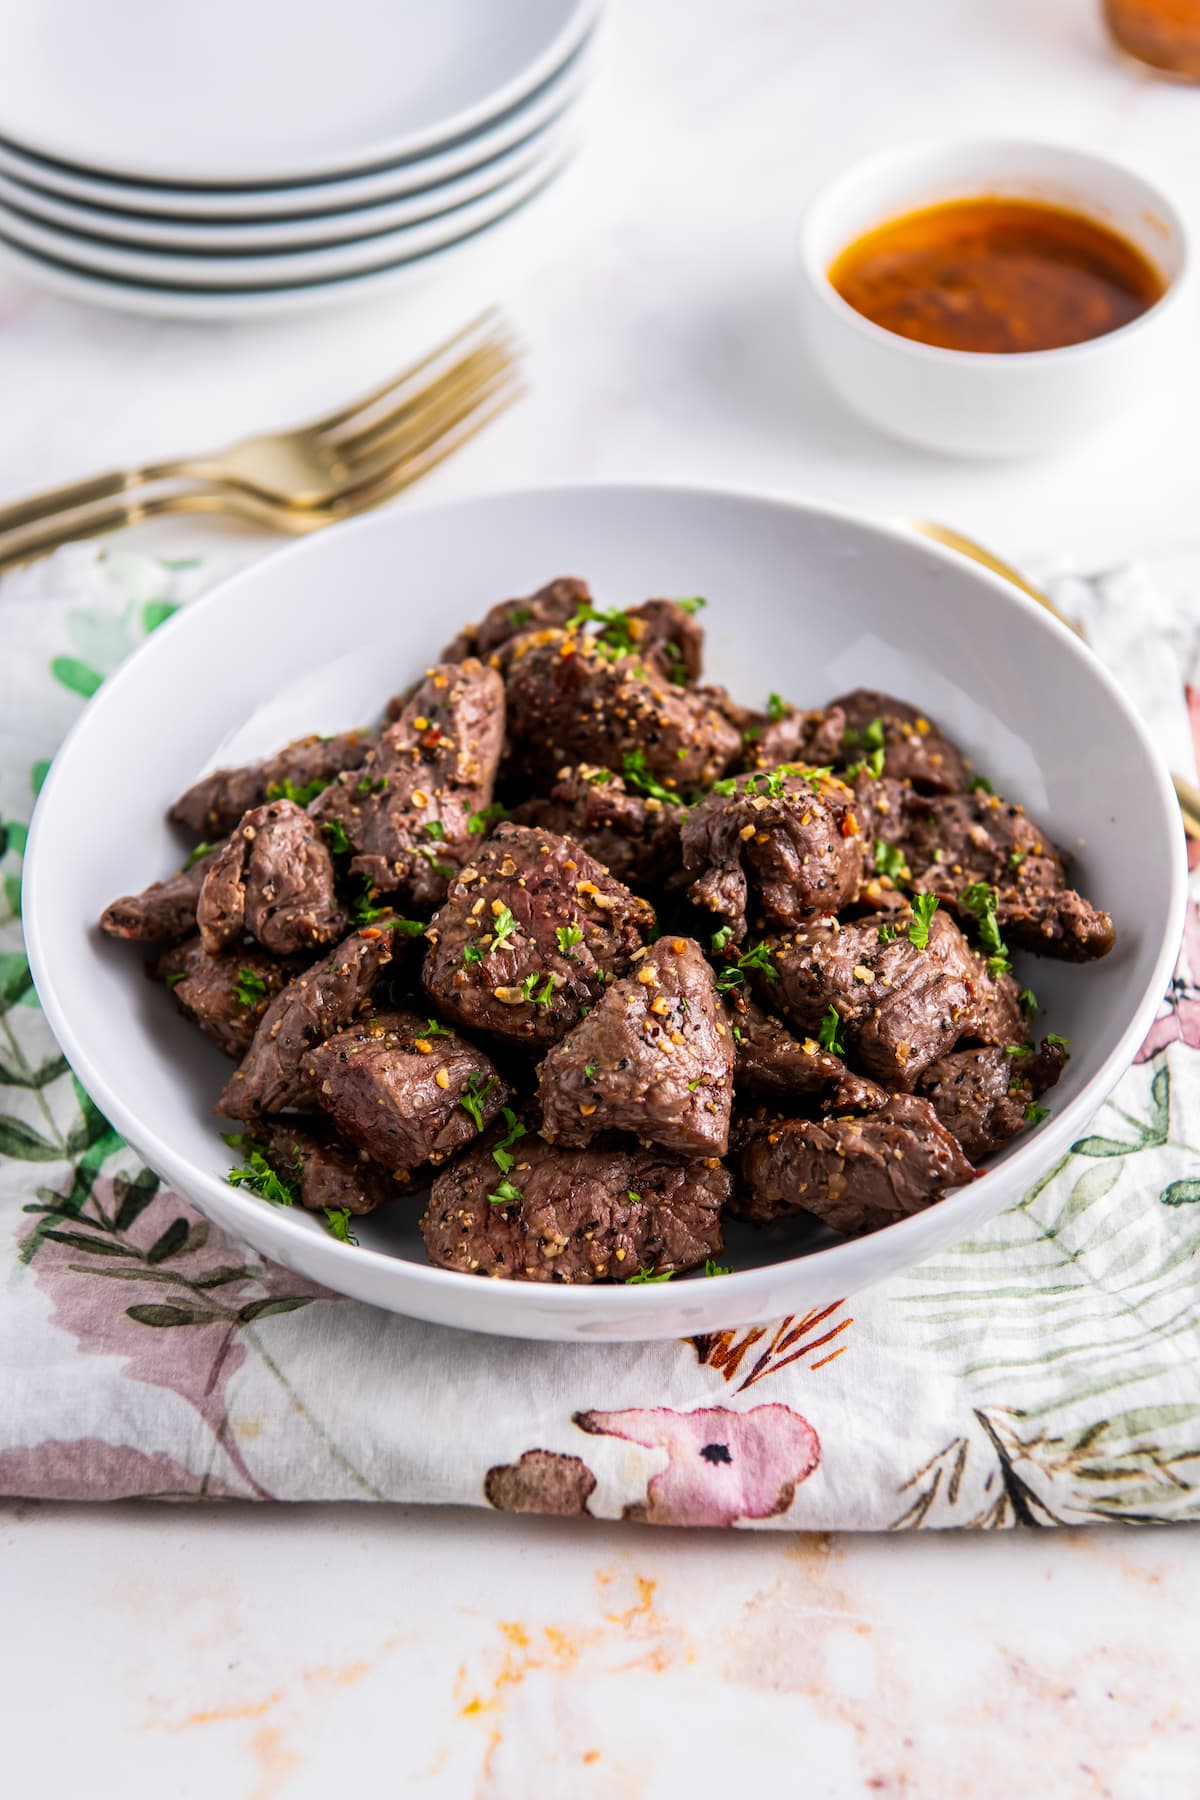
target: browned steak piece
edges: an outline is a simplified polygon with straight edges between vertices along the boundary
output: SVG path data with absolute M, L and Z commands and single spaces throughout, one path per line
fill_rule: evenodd
M 699 681 L 703 665 L 704 632 L 694 615 L 694 610 L 669 599 L 651 599 L 624 611 L 624 630 L 635 652 L 645 660 L 653 662 L 668 679 L 677 685 L 692 686 Z
M 860 689 L 832 701 L 826 711 L 842 713 L 843 731 L 838 754 L 832 759 L 840 765 L 852 765 L 869 758 L 882 737 L 883 759 L 882 772 L 893 779 L 910 781 L 916 788 L 935 793 L 966 791 L 971 774 L 960 752 L 929 719 L 909 704 L 884 693 Z
M 310 814 L 290 801 L 277 800 L 253 809 L 243 817 L 205 875 L 195 913 L 204 949 L 215 954 L 247 932 L 273 954 L 283 956 L 316 949 L 342 935 L 346 918 L 335 897 L 333 860 Z
M 880 1110 L 863 1117 L 780 1121 L 762 1126 L 745 1145 L 740 1156 L 740 1183 L 730 1210 L 760 1225 L 801 1212 L 810 1213 L 838 1232 L 854 1235 L 870 1232 L 919 1211 L 943 1196 L 947 1188 L 972 1180 L 975 1172 L 952 1135 L 943 1127 L 928 1100 L 898 1093 Z
M 825 918 L 771 943 L 770 953 L 779 978 L 763 996 L 801 1034 L 818 1038 L 831 1006 L 838 1016 L 836 1031 L 865 1072 L 888 1087 L 910 1087 L 923 1069 L 968 1032 L 981 987 L 980 965 L 953 919 L 940 909 L 932 916 L 927 945 L 922 949 L 908 937 L 909 914 L 901 914 L 884 926 L 874 919 L 843 924 Z
M 476 839 L 470 828 L 472 819 L 490 805 L 504 733 L 504 695 L 500 676 L 473 658 L 431 668 L 361 768 L 340 777 L 315 800 L 311 809 L 334 850 L 351 852 L 350 870 L 381 894 L 401 893 L 414 908 L 435 907 L 444 898 L 448 880 L 468 858 Z
M 372 1013 L 313 1048 L 303 1058 L 302 1071 L 312 1093 L 339 1132 L 399 1178 L 426 1162 L 442 1163 L 488 1126 L 512 1093 L 484 1052 L 435 1021 L 408 1011 Z
M 733 1185 L 727 1169 L 715 1159 L 685 1162 L 662 1152 L 636 1147 L 555 1148 L 532 1136 L 519 1144 L 516 1165 L 503 1177 L 486 1141 L 459 1159 L 435 1179 L 421 1229 L 430 1260 L 438 1266 L 484 1275 L 549 1282 L 578 1283 L 687 1270 L 718 1254 L 722 1245 L 720 1213 Z
M 771 695 L 771 710 L 763 712 L 738 707 L 726 696 L 723 708 L 740 730 L 743 742 L 742 766 L 748 770 L 773 769 L 784 763 L 796 762 L 817 768 L 840 764 L 844 719 L 840 711 L 824 709 L 805 711 Z
M 225 1053 L 239 1060 L 252 1042 L 258 1023 L 271 999 L 297 973 L 297 966 L 270 958 L 253 949 L 235 949 L 215 954 L 206 951 L 197 935 L 164 952 L 150 968 L 153 978 L 164 981 L 180 1011 L 216 1042 Z
M 851 902 L 857 894 L 862 870 L 862 837 L 849 788 L 837 778 L 824 773 L 808 774 L 795 765 L 723 780 L 685 818 L 681 837 L 684 869 L 693 878 L 688 893 L 693 902 L 731 923 L 734 942 L 745 937 L 747 908 L 761 910 L 775 925 L 796 925 L 818 913 L 834 913 Z
M 514 641 L 506 669 L 511 778 L 545 792 L 561 766 L 581 762 L 598 764 L 679 793 L 706 786 L 723 773 L 740 749 L 739 734 L 710 700 L 665 678 L 656 663 L 635 653 L 620 654 L 598 637 L 547 629 L 527 634 Z
M 967 1041 L 1000 1046 L 1027 1042 L 1029 1037 L 1028 1022 L 1020 1001 L 1021 990 L 1017 979 L 1010 972 L 995 976 L 989 971 L 986 959 L 972 950 L 972 964 L 974 969 L 975 993 L 968 1026 L 964 1034 Z
M 980 1161 L 1021 1130 L 1032 1104 L 1059 1079 L 1066 1059 L 1062 1045 L 1045 1039 L 1038 1051 L 1021 1044 L 957 1050 L 937 1060 L 924 1071 L 917 1084 L 917 1093 L 929 1100 L 942 1123 L 959 1142 L 966 1156 L 974 1162 Z M 1009 1050 L 1021 1050 L 1021 1055 L 1010 1055 Z
M 303 1206 L 310 1211 L 345 1210 L 357 1216 L 368 1213 L 407 1190 L 364 1152 L 340 1140 L 322 1118 L 286 1118 L 262 1122 L 255 1130 L 253 1142 L 260 1146 L 269 1164 L 291 1188 Z
M 393 958 L 392 932 L 370 925 L 354 932 L 277 994 L 260 1021 L 244 1061 L 227 1084 L 216 1105 L 217 1113 L 239 1120 L 314 1103 L 309 1086 L 301 1072 L 303 1054 L 352 1021 L 369 1006 L 377 977 Z
M 552 1143 L 582 1146 L 604 1131 L 619 1130 L 681 1154 L 722 1156 L 727 1150 L 733 1090 L 734 1038 L 715 990 L 712 970 L 698 944 L 684 937 L 661 937 L 636 963 L 635 972 L 612 985 L 591 1013 L 548 1053 L 540 1069 L 539 1099 L 542 1107 L 542 1135 Z
M 517 1042 L 542 1047 L 558 1040 L 600 999 L 607 981 L 625 974 L 655 916 L 650 905 L 635 896 L 568 838 L 502 821 L 451 887 L 448 900 L 431 922 L 422 983 L 438 1008 L 461 1025 Z
M 115 899 L 101 915 L 100 927 L 108 935 L 138 942 L 172 943 L 187 937 L 195 930 L 197 903 L 205 877 L 217 859 L 218 851 L 214 849 L 165 881 L 153 883 L 139 894 Z
M 203 836 L 213 838 L 227 836 L 245 813 L 268 799 L 288 798 L 304 806 L 340 772 L 361 765 L 372 743 L 372 733 L 354 729 L 328 737 L 312 735 L 295 740 L 278 753 L 258 764 L 232 769 L 220 769 L 203 777 L 175 802 L 167 816 Z
M 825 1051 L 810 1037 L 798 1040 L 781 1022 L 743 994 L 730 998 L 730 1018 L 735 1044 L 734 1082 L 736 1093 L 782 1104 L 806 1094 L 824 1093 L 824 1104 L 832 1111 L 874 1111 L 886 1103 L 888 1091 L 848 1068 L 840 1057 Z
M 512 809 L 513 822 L 533 825 L 570 837 L 620 880 L 640 887 L 656 885 L 675 872 L 681 862 L 680 828 L 687 813 L 682 805 L 629 790 L 622 776 L 598 766 L 586 764 L 562 769 L 548 797 L 533 799 Z
M 441 656 L 442 663 L 459 662 L 472 655 L 485 661 L 509 644 L 515 637 L 530 630 L 565 626 L 580 610 L 591 605 L 591 594 L 587 582 L 567 576 L 553 581 L 526 598 L 502 601 L 491 608 L 480 623 L 467 625 L 446 647 Z

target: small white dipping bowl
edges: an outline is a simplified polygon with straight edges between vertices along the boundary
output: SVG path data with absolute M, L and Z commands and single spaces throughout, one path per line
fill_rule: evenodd
M 807 332 L 814 359 L 835 391 L 857 412 L 884 431 L 929 448 L 968 456 L 1027 456 L 1055 452 L 1108 424 L 1166 379 L 1186 325 L 1187 308 L 1181 304 L 1188 281 L 1188 239 L 1178 213 L 1162 193 L 1132 171 L 1091 153 L 1039 142 L 968 140 L 887 150 L 854 165 L 820 193 L 807 213 L 802 230 L 802 291 Z M 1065 207 L 1103 224 L 1134 244 L 1162 274 L 1167 288 L 1162 298 L 1139 318 L 1101 337 L 1063 348 L 1012 354 L 972 353 L 926 345 L 879 327 L 852 308 L 831 285 L 828 271 L 840 253 L 865 233 L 901 215 L 938 203 L 982 197 L 1018 199 Z

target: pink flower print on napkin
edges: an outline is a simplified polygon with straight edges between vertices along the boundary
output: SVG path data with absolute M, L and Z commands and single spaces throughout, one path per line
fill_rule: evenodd
M 653 1524 L 699 1526 L 730 1526 L 740 1519 L 762 1519 L 785 1513 L 793 1502 L 795 1488 L 819 1466 L 820 1446 L 816 1433 L 804 1418 L 778 1402 L 740 1412 L 716 1406 L 683 1413 L 664 1408 L 576 1413 L 574 1422 L 587 1433 L 617 1437 L 645 1447 L 666 1450 L 669 1459 L 666 1468 L 650 1478 L 645 1501 L 626 1505 L 623 1516 Z
M 1200 1048 L 1200 909 L 1190 901 L 1186 910 L 1182 949 L 1166 997 L 1166 1009 L 1155 1021 L 1135 1060 L 1140 1063 L 1147 1061 L 1173 1043 L 1181 1043 L 1192 1049 Z

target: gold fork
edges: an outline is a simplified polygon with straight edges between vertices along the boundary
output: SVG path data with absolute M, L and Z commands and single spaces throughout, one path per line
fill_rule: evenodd
M 911 530 L 956 551 L 1013 583 L 1082 639 L 1083 633 L 1054 604 L 1047 595 L 1012 567 L 976 541 L 951 528 L 929 520 L 910 519 L 901 521 Z M 1189 838 L 1200 842 L 1200 791 L 1191 781 L 1173 772 L 1172 779 L 1179 804 L 1185 831 Z
M 365 486 L 385 474 L 403 451 L 405 434 L 437 416 L 441 407 L 477 390 L 483 381 L 508 371 L 514 365 L 515 347 L 506 326 L 489 310 L 371 392 L 308 423 L 288 430 L 246 438 L 222 451 L 156 461 L 139 468 L 112 471 L 51 490 L 0 508 L 0 535 L 23 529 L 34 523 L 162 481 L 184 479 L 235 489 L 289 507 L 317 508 L 334 504 L 347 490 Z

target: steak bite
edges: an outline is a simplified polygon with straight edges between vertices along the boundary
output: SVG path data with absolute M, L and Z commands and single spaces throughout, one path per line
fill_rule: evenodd
M 115 900 L 106 908 L 99 921 L 100 927 L 107 935 L 138 942 L 174 943 L 187 937 L 195 931 L 197 903 L 205 877 L 216 861 L 219 851 L 215 848 L 164 881 L 153 883 L 140 893 Z
M 954 1137 L 944 1127 L 927 1099 L 896 1093 L 883 1108 L 862 1118 L 775 1121 L 760 1127 L 743 1147 L 740 1158 L 740 1184 L 730 1210 L 753 1223 L 764 1224 L 802 1212 L 811 1214 L 834 1230 L 851 1236 L 869 1232 L 920 1211 L 943 1196 L 947 1188 L 970 1181 L 976 1174 Z
M 682 686 L 693 686 L 699 681 L 703 665 L 704 631 L 695 618 L 697 602 L 683 603 L 668 599 L 651 599 L 624 611 L 624 631 L 636 652 L 645 660 L 653 662 L 670 682 Z
M 311 810 L 334 849 L 350 851 L 350 870 L 380 894 L 402 893 L 415 907 L 434 907 L 444 898 L 447 881 L 469 856 L 473 842 L 471 819 L 490 805 L 504 733 L 504 688 L 498 675 L 473 658 L 430 668 L 361 768 L 340 777 L 314 801 Z
M 263 762 L 237 768 L 217 770 L 201 778 L 176 801 L 168 815 L 172 821 L 186 826 L 203 837 L 227 837 L 245 813 L 267 800 L 288 798 L 306 806 L 338 773 L 361 765 L 373 741 L 371 732 L 354 730 L 327 737 L 312 735 L 297 739 Z
M 957 1050 L 933 1062 L 918 1080 L 916 1092 L 930 1102 L 938 1117 L 974 1163 L 985 1158 L 1037 1117 L 1029 1112 L 1040 1096 L 1059 1080 L 1066 1058 L 1063 1046 L 1046 1038 L 1038 1051 L 1021 1044 Z
M 575 1284 L 685 1271 L 720 1253 L 722 1243 L 720 1214 L 733 1186 L 728 1170 L 715 1159 L 685 1162 L 657 1150 L 621 1147 L 555 1148 L 532 1136 L 521 1142 L 514 1167 L 502 1178 L 487 1141 L 470 1150 L 436 1178 L 420 1228 L 430 1260 L 438 1266 L 495 1277 Z
M 530 800 L 512 809 L 513 822 L 533 825 L 571 838 L 620 880 L 640 886 L 655 886 L 677 870 L 681 861 L 680 828 L 688 813 L 682 804 L 629 790 L 622 776 L 601 767 L 585 764 L 562 769 L 548 797 Z
M 769 1000 L 790 1024 L 804 1035 L 817 1037 L 832 1024 L 866 1073 L 890 1088 L 911 1088 L 920 1072 L 970 1030 L 973 1009 L 980 994 L 980 965 L 954 921 L 941 910 L 933 914 L 924 948 L 909 939 L 907 915 L 881 928 L 874 919 L 843 924 L 824 918 L 772 943 L 769 950 L 779 979 L 770 989 Z
M 306 811 L 285 799 L 254 808 L 243 817 L 205 875 L 195 913 L 202 944 L 213 955 L 247 932 L 272 953 L 281 956 L 312 950 L 341 936 L 346 918 L 335 898 L 333 862 L 317 827 Z
M 530 630 L 564 627 L 580 610 L 590 607 L 592 597 L 587 582 L 567 576 L 553 581 L 526 598 L 499 602 L 490 609 L 480 623 L 466 625 L 444 650 L 441 659 L 443 663 L 461 662 L 471 655 L 485 661 L 504 649 L 516 637 Z
M 423 970 L 423 985 L 438 1009 L 459 1024 L 520 1043 L 541 1047 L 556 1042 L 601 998 L 606 982 L 625 974 L 654 919 L 653 908 L 633 894 L 569 838 L 505 821 L 500 824 L 451 886 L 447 901 L 426 932 L 430 947 Z
M 733 1090 L 734 1039 L 715 990 L 712 968 L 693 939 L 663 936 L 637 962 L 635 972 L 612 985 L 591 1013 L 549 1052 L 540 1068 L 541 1133 L 551 1143 L 583 1146 L 603 1131 L 618 1130 L 682 1154 L 722 1156 L 727 1150 Z
M 294 975 L 297 968 L 250 949 L 238 949 L 212 954 L 205 950 L 198 935 L 164 952 L 150 968 L 151 976 L 165 982 L 179 1011 L 215 1041 L 225 1053 L 239 1060 L 251 1044 L 259 1021 L 271 999 Z
M 782 1105 L 811 1094 L 825 1094 L 824 1106 L 831 1111 L 873 1111 L 887 1103 L 887 1090 L 847 1068 L 841 1058 L 822 1049 L 810 1036 L 799 1040 L 779 1021 L 743 993 L 732 1001 L 730 1017 L 735 1046 L 734 1082 L 736 1093 Z
M 711 784 L 740 751 L 739 734 L 708 697 L 670 682 L 651 658 L 617 651 L 602 639 L 573 631 L 547 630 L 529 633 L 514 642 L 505 671 L 511 759 L 508 774 L 542 792 L 562 765 L 587 761 L 637 778 L 647 791 L 684 792 Z
M 215 1104 L 218 1114 L 240 1120 L 314 1104 L 310 1088 L 301 1071 L 302 1058 L 313 1046 L 344 1027 L 368 1007 L 378 975 L 393 960 L 392 932 L 372 925 L 356 931 L 278 992 L 259 1022 L 250 1049 Z
M 256 1129 L 254 1141 L 277 1174 L 289 1185 L 303 1207 L 310 1211 L 345 1210 L 354 1215 L 365 1215 L 406 1190 L 363 1151 L 339 1139 L 322 1118 L 288 1118 L 263 1123 Z
M 834 761 L 843 766 L 856 764 L 883 749 L 882 772 L 893 779 L 911 782 L 915 788 L 933 793 L 966 792 L 970 779 L 968 767 L 960 752 L 927 717 L 910 704 L 874 690 L 858 689 L 831 702 L 826 712 L 842 714 L 842 738 Z
M 302 1073 L 315 1098 L 340 1133 L 401 1180 L 425 1162 L 440 1164 L 487 1127 L 511 1095 L 486 1054 L 433 1020 L 406 1011 L 372 1013 L 313 1048 L 302 1059 Z
M 777 926 L 796 925 L 818 913 L 834 913 L 856 898 L 862 873 L 863 845 L 851 790 L 835 776 L 787 765 L 779 769 L 722 780 L 685 818 L 681 837 L 684 871 L 693 878 L 688 893 L 694 903 L 731 922 L 734 942 L 744 939 L 750 900 Z

